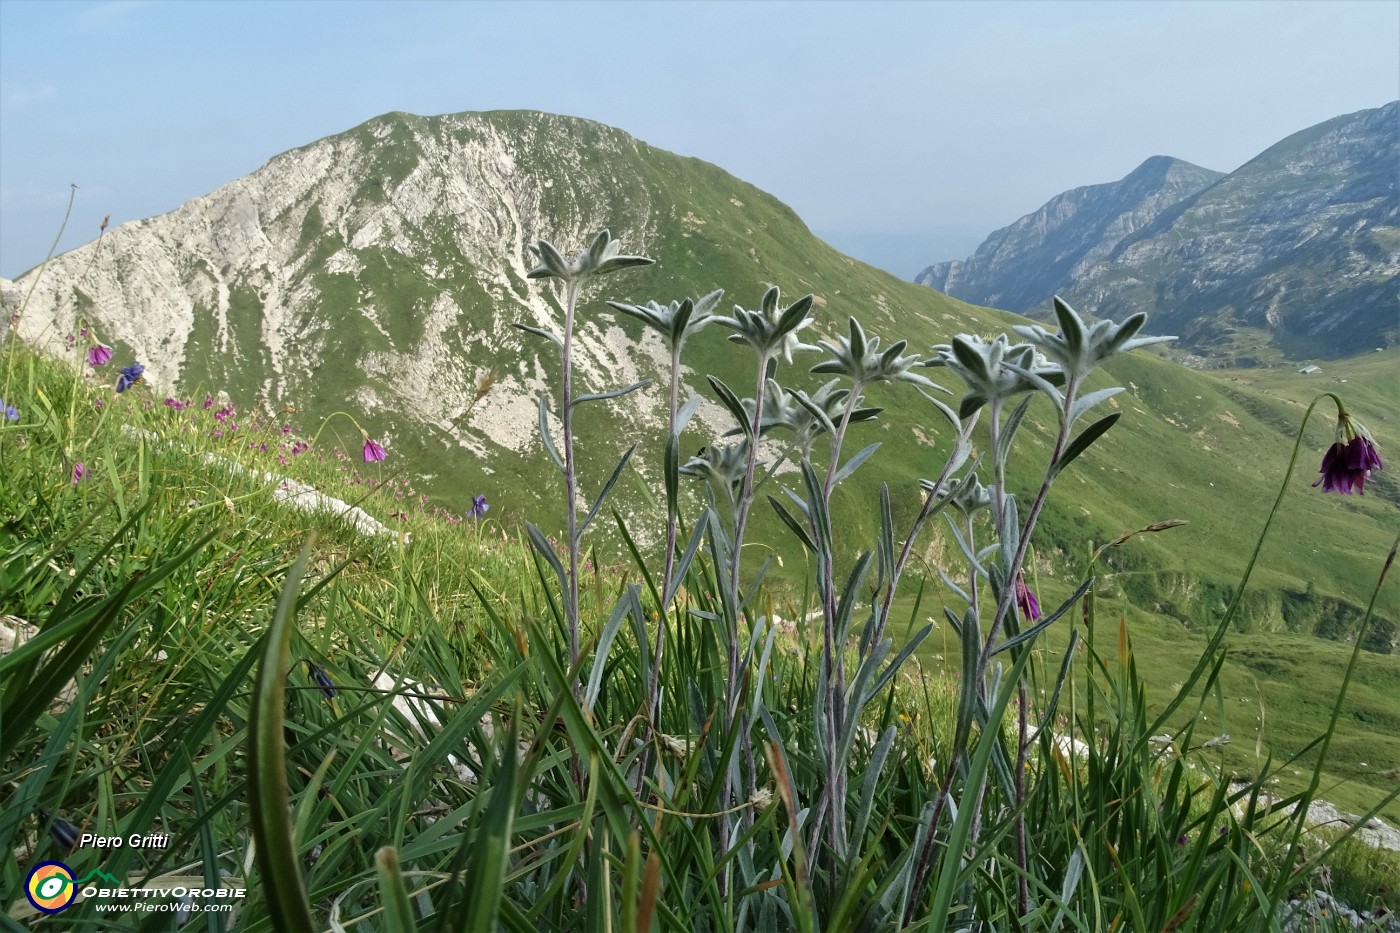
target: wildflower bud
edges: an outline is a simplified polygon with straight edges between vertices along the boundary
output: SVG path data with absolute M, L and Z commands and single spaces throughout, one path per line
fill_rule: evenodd
M 1041 610 L 1036 596 L 1025 583 L 1022 574 L 1019 570 L 1015 583 L 1015 596 L 1018 608 L 1022 616 L 1027 620 L 1033 622 L 1041 618 Z
M 749 805 L 756 810 L 764 810 L 773 803 L 773 793 L 771 789 L 766 787 L 760 787 L 755 790 L 748 801 Z
M 45 810 L 39 809 L 38 815 L 41 822 L 47 823 L 50 836 L 58 848 L 66 853 L 74 850 L 77 846 L 80 836 L 78 828 L 64 820 L 51 816 Z

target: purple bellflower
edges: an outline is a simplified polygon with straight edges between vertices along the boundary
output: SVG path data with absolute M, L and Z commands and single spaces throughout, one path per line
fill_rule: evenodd
M 380 444 L 366 436 L 363 449 L 363 458 L 365 462 L 381 462 L 385 460 L 387 455 L 385 450 Z
M 1015 596 L 1018 608 L 1022 616 L 1028 621 L 1034 622 L 1041 617 L 1041 610 L 1036 596 L 1026 584 L 1022 576 L 1019 572 L 1015 582 Z
M 1324 492 L 1337 492 L 1347 495 L 1354 493 L 1364 494 L 1364 484 L 1371 470 L 1380 471 L 1383 467 L 1374 439 L 1366 428 L 1354 420 L 1344 411 L 1340 411 L 1335 440 L 1324 456 L 1320 469 L 1321 476 L 1313 483 L 1314 487 L 1321 485 Z
M 112 349 L 102 344 L 95 344 L 87 351 L 87 363 L 94 368 L 98 368 L 106 364 L 111 360 L 113 353 Z
M 477 494 L 473 499 L 472 507 L 469 513 L 469 517 L 479 519 L 489 510 L 490 506 L 487 502 L 484 494 Z

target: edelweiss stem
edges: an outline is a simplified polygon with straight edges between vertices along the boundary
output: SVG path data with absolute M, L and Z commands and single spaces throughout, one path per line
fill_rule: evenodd
M 826 786 L 823 790 L 823 797 L 830 801 L 831 843 L 835 854 L 844 855 L 846 847 L 845 819 L 846 773 L 844 765 L 837 753 L 837 746 L 845 725 L 845 659 L 837 628 L 837 606 L 834 577 L 834 556 L 823 547 L 817 556 L 821 566 L 819 574 L 824 622 L 824 663 L 826 678 L 824 702 L 826 739 L 828 745 Z M 853 412 L 861 396 L 865 382 L 855 380 L 832 438 L 828 468 L 821 491 L 821 508 L 829 514 L 829 507 L 844 438 Z M 813 524 L 814 539 L 821 547 L 823 540 Z M 820 833 L 820 819 L 813 830 Z
M 562 399 L 561 416 L 564 450 L 567 505 L 568 577 L 564 601 L 565 615 L 570 637 L 570 667 L 576 667 L 579 659 L 578 561 L 579 545 L 577 526 L 577 492 L 572 425 L 571 349 L 572 335 L 579 286 L 577 280 L 569 280 L 566 291 L 566 318 L 561 352 L 562 366 Z M 580 693 L 580 685 L 575 677 L 572 687 L 576 695 Z
M 667 532 L 664 571 L 662 579 L 663 603 L 659 609 L 651 675 L 647 696 L 647 712 L 652 728 L 656 729 L 659 710 L 659 680 L 670 600 L 665 599 L 671 588 L 671 577 L 674 570 L 678 522 L 678 503 L 668 501 Z M 671 373 L 668 415 L 668 443 L 676 442 L 680 356 L 680 346 L 677 340 L 671 351 Z

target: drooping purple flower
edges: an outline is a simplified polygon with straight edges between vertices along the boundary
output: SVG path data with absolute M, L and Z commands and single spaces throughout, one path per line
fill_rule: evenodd
M 96 344 L 89 348 L 87 355 L 87 363 L 94 368 L 98 368 L 108 363 L 112 359 L 113 352 L 110 347 L 100 344 Z
M 116 393 L 122 393 L 140 382 L 144 371 L 144 366 L 139 363 L 134 363 L 122 369 L 116 385 Z
M 1018 573 L 1015 583 L 1015 596 L 1018 608 L 1022 616 L 1027 620 L 1033 622 L 1041 618 L 1041 610 L 1036 596 L 1025 583 L 1022 575 Z
M 1323 487 L 1323 492 L 1338 492 L 1349 496 L 1353 491 L 1364 496 L 1364 483 L 1372 470 L 1380 471 L 1383 467 L 1375 441 L 1366 428 L 1355 421 L 1344 411 L 1339 417 L 1335 441 L 1329 448 L 1324 456 L 1320 469 L 1321 477 L 1311 485 Z
M 477 494 L 473 499 L 472 507 L 469 513 L 469 517 L 479 519 L 489 510 L 490 506 L 487 502 L 484 494 Z
M 72 485 L 76 486 L 86 477 L 87 473 L 85 465 L 81 460 L 74 464 L 72 471 Z
M 363 459 L 367 462 L 381 462 L 385 460 L 387 455 L 385 449 L 378 443 L 372 439 L 366 437 L 363 448 Z

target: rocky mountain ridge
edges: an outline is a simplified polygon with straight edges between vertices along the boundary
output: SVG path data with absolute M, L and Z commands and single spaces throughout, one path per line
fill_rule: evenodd
M 1185 198 L 1213 184 L 1225 174 L 1166 156 L 1153 156 L 1118 182 L 1077 188 L 1056 196 L 1035 212 L 994 233 L 967 260 L 938 263 L 922 271 L 915 281 L 969 302 L 1026 313 L 1045 303 L 1046 289 L 1067 282 L 1110 255 L 1118 245 Z
M 1054 294 L 1112 317 L 1133 309 L 1149 311 L 1155 328 L 1182 336 L 1181 346 L 1219 364 L 1249 364 L 1271 352 L 1295 358 L 1340 357 L 1400 341 L 1400 314 L 1396 313 L 1400 276 L 1400 101 L 1379 108 L 1341 116 L 1287 137 L 1229 175 L 1184 170 L 1149 173 L 1153 158 L 1120 182 L 1076 190 L 1056 197 L 1035 213 L 993 234 L 966 262 L 931 265 L 917 281 L 967 300 L 1036 315 Z

